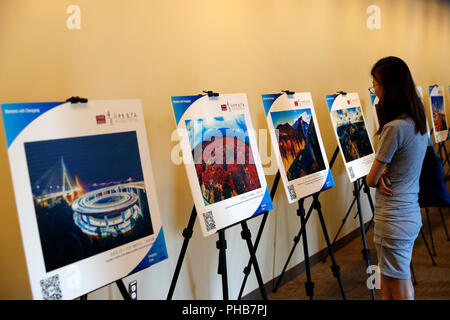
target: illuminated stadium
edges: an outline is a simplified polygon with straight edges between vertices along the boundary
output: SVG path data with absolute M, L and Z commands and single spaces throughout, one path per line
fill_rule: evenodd
M 24 143 L 31 189 L 41 245 L 47 272 L 51 271 L 81 260 L 143 238 L 154 233 L 141 163 L 136 131 L 124 132 L 28 142 Z
M 87 193 L 73 202 L 72 207 L 74 213 L 73 217 L 76 225 L 86 234 L 95 237 L 115 236 L 129 232 L 132 228 L 131 219 L 135 220 L 140 216 L 142 216 L 139 193 L 139 188 L 145 192 L 144 187 L 134 183 L 117 185 L 100 189 Z
M 144 182 L 132 182 L 132 178 L 122 183 L 116 182 L 114 185 L 94 190 L 87 193 L 86 194 L 77 177 L 73 178 L 68 171 L 62 156 L 59 161 L 46 172 L 38 180 L 33 187 L 34 193 L 41 193 L 35 196 L 36 202 L 40 207 L 52 208 L 63 202 L 70 206 L 73 212 L 73 220 L 83 233 L 96 238 L 126 234 L 132 230 L 132 220 L 136 221 L 138 218 L 143 216 L 140 196 L 145 194 Z

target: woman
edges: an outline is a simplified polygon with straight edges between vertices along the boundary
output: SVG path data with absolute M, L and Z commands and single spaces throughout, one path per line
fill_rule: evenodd
M 366 178 L 368 186 L 377 188 L 376 193 L 374 239 L 378 257 L 378 263 L 381 273 L 381 290 L 383 299 L 414 299 L 414 290 L 411 282 L 410 267 L 413 245 L 422 225 L 420 208 L 418 203 L 419 181 L 421 169 L 427 146 L 427 132 L 425 109 L 418 95 L 409 69 L 405 62 L 396 57 L 387 57 L 378 61 L 371 70 L 373 91 L 380 100 L 376 107 L 379 124 L 379 145 L 370 171 Z

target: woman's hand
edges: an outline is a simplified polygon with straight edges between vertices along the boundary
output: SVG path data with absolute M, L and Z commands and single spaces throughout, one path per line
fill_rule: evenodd
M 391 186 L 391 183 L 389 178 L 387 175 L 386 170 L 383 170 L 379 179 L 379 181 L 377 187 L 380 192 L 380 193 L 384 194 L 388 196 L 392 196 L 393 195 L 392 191 L 389 187 Z

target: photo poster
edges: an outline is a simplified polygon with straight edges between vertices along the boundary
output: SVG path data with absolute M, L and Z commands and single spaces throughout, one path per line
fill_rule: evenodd
M 33 298 L 47 300 L 74 299 L 150 266 L 168 258 L 155 189 L 141 100 L 112 100 L 73 104 L 62 102 L 2 104 L 2 112 L 7 142 L 10 167 L 20 226 Z
M 435 139 L 435 143 L 439 143 L 447 140 L 448 135 L 448 131 L 446 115 L 444 96 L 444 90 L 442 86 L 429 86 L 430 108 L 431 115 L 434 134 Z
M 416 86 L 416 90 L 419 97 L 420 98 L 422 103 L 425 109 L 425 106 L 423 94 L 422 87 L 420 86 Z M 434 145 L 433 144 L 432 141 L 429 127 L 427 118 L 426 121 L 427 131 L 428 137 L 428 141 L 430 146 Z M 424 108 L 425 116 L 426 118 L 426 113 Z
M 358 93 L 348 93 L 346 94 L 339 94 L 327 95 L 326 98 L 332 123 L 340 151 L 344 161 L 347 172 L 351 182 L 353 182 L 362 177 L 366 176 L 369 172 L 375 156 L 374 150 L 367 129 Z
M 178 132 L 181 137 L 180 143 L 189 183 L 202 232 L 205 237 L 210 235 L 222 229 L 264 212 L 272 210 L 273 206 L 260 158 L 258 153 L 256 136 L 252 126 L 246 94 L 221 94 L 215 97 L 210 97 L 206 95 L 184 96 L 176 96 L 171 98 Z
M 311 94 L 310 92 L 289 94 L 283 93 L 262 95 L 265 112 L 277 163 L 289 203 L 293 203 L 312 194 L 332 188 L 335 184 L 331 172 L 322 140 Z
M 375 123 L 375 131 L 378 131 L 379 127 L 379 122 L 377 113 L 376 108 L 377 103 L 378 105 L 379 100 L 377 96 L 374 93 L 370 92 L 370 97 L 372 109 L 373 114 Z

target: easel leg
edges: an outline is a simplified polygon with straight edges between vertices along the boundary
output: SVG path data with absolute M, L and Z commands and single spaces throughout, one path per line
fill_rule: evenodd
M 337 278 L 343 299 L 346 300 L 346 297 L 340 275 L 340 268 L 338 264 L 336 262 L 333 250 L 330 241 L 325 222 L 323 216 L 321 208 L 321 205 L 318 198 L 318 194 L 313 195 L 314 203 L 314 208 L 317 212 L 319 217 L 322 228 L 323 233 L 327 244 L 328 250 L 332 263 L 331 269 L 335 278 Z
M 225 230 L 223 229 L 218 231 L 219 235 L 219 239 L 216 244 L 217 249 L 219 249 L 219 261 L 218 272 L 222 277 L 222 282 L 223 298 L 224 302 L 229 300 L 228 289 L 227 274 L 226 253 L 226 249 Z
M 117 280 L 116 283 L 122 296 L 124 300 L 129 301 L 127 300 L 131 300 L 131 298 L 127 291 L 127 290 L 122 280 Z
M 254 267 L 255 273 L 261 292 L 262 298 L 263 300 L 267 300 L 267 295 L 264 284 L 263 280 L 259 267 L 255 253 L 251 240 L 251 234 L 246 221 L 241 221 L 242 229 L 241 235 L 244 240 L 246 240 L 250 255 L 252 263 Z
M 307 282 L 305 283 L 306 295 L 309 296 L 310 300 L 313 300 L 314 293 L 313 288 L 314 290 L 314 284 L 311 280 L 311 276 L 309 256 L 307 241 L 306 224 L 305 220 L 304 199 L 300 199 L 299 202 L 299 207 L 297 213 L 300 217 L 301 222 L 301 226 L 303 230 L 302 235 L 303 248 L 304 250 L 305 267 L 307 279 Z
M 259 245 L 260 240 L 266 223 L 269 212 L 265 212 L 262 219 L 257 235 L 254 245 L 254 249 L 255 253 Z M 251 265 L 252 263 L 250 258 L 246 267 L 245 267 L 243 271 L 244 273 L 244 277 L 242 285 L 239 293 L 238 300 L 241 300 L 246 283 L 249 275 L 251 271 Z M 274 199 L 275 193 L 277 189 L 280 179 L 280 173 L 281 172 L 277 171 L 274 182 L 271 189 L 270 196 L 271 194 L 271 199 Z
M 244 272 L 244 276 L 243 283 L 242 283 L 238 297 L 238 300 L 241 300 L 245 286 L 246 283 L 249 275 L 251 271 L 252 260 L 251 256 L 247 265 L 244 269 L 243 272 Z M 269 212 L 265 212 L 258 232 L 254 247 L 253 247 L 256 254 L 256 250 L 259 244 L 260 239 L 262 234 L 262 231 L 266 222 Z
M 333 247 L 342 229 L 345 224 L 352 209 L 356 201 L 356 198 L 354 198 L 351 205 L 346 214 L 337 233 L 336 234 L 331 245 Z M 323 259 L 323 261 L 321 262 L 325 263 L 328 256 L 328 252 Z
M 444 163 L 444 159 L 442 153 L 442 143 L 440 143 L 438 144 L 439 148 L 438 149 L 439 157 L 442 163 Z
M 436 256 L 435 245 L 434 246 L 434 241 L 433 237 L 431 224 L 429 216 L 429 209 L 425 207 L 427 220 L 429 234 L 430 234 L 432 248 L 433 254 L 433 256 Z
M 366 177 L 362 177 L 363 187 L 364 185 L 363 190 L 366 194 L 371 208 L 372 213 L 372 217 L 366 230 L 366 235 L 367 233 L 367 231 L 370 230 L 372 224 L 374 220 L 374 212 L 375 210 L 374 205 L 371 194 L 370 193 L 370 189 L 366 181 Z
M 182 234 L 184 238 L 183 244 L 180 253 L 175 270 L 171 283 L 169 291 L 167 298 L 167 300 L 171 300 L 173 296 L 174 291 L 184 258 L 190 238 L 191 238 L 196 217 L 196 211 L 195 207 L 193 207 L 187 228 L 184 229 Z
M 334 247 L 336 241 L 340 233 L 350 214 L 353 207 L 356 202 L 356 198 L 355 196 L 344 218 L 338 231 L 335 236 L 331 245 Z M 325 263 L 328 256 L 328 252 L 323 259 L 323 263 Z M 355 218 L 357 217 L 356 215 Z
M 362 214 L 362 208 L 360 198 L 360 193 L 359 184 L 358 180 L 354 182 L 354 194 L 357 200 L 357 205 L 361 231 L 363 246 L 362 252 L 364 260 L 366 260 L 367 264 L 367 271 L 370 266 L 370 262 L 369 251 L 367 246 L 366 235 L 363 217 Z M 375 300 L 375 292 L 373 288 L 371 289 L 372 299 Z M 368 273 L 368 278 L 372 275 Z
M 287 260 L 279 277 L 277 283 L 274 288 L 273 291 L 275 293 L 279 287 L 281 283 L 283 277 L 285 273 L 289 263 L 292 257 L 294 252 L 303 232 L 303 226 L 301 226 L 299 231 L 296 237 L 293 238 L 294 243 Z M 313 209 L 313 206 L 311 205 L 305 220 L 307 222 Z
M 447 163 L 450 165 L 450 162 L 448 153 L 445 145 L 445 140 L 443 143 L 442 141 L 443 150 L 444 148 L 444 153 L 446 157 L 446 159 L 444 163 L 443 164 L 444 167 L 446 162 Z
M 434 259 L 431 251 L 429 247 L 428 243 L 426 239 L 423 231 L 423 226 L 420 230 L 420 232 L 426 247 L 430 257 L 432 261 L 432 265 L 435 266 L 436 266 L 436 263 Z
M 446 224 L 445 219 L 443 215 L 440 207 L 438 208 L 439 212 L 444 228 L 447 238 L 448 241 L 450 241 L 450 239 Z

